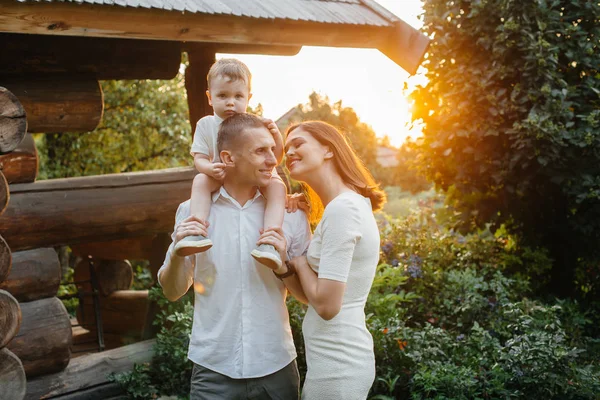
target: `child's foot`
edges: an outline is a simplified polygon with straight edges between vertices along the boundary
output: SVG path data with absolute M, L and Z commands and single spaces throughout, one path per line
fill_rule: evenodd
M 276 270 L 280 268 L 282 264 L 281 258 L 274 246 L 265 244 L 261 244 L 255 249 L 250 253 L 257 261 L 271 269 Z
M 188 236 L 180 240 L 176 245 L 174 250 L 176 255 L 181 257 L 188 256 L 194 254 L 203 252 L 214 246 L 211 240 L 201 235 L 198 236 Z

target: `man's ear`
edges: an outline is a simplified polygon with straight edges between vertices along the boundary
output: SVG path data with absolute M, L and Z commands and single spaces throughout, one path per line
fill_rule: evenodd
M 212 98 L 209 90 L 206 90 L 206 95 L 208 99 L 208 102 L 211 107 L 213 106 L 212 103 Z
M 227 150 L 222 150 L 220 154 L 220 158 L 224 164 L 225 164 L 228 166 L 234 166 L 235 164 L 231 151 Z

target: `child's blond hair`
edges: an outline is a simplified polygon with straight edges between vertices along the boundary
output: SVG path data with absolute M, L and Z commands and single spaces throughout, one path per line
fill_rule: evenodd
M 223 58 L 225 59 L 220 59 L 213 64 L 210 69 L 207 76 L 208 87 L 210 90 L 211 82 L 212 80 L 220 76 L 228 78 L 232 81 L 242 80 L 247 84 L 249 92 L 251 89 L 251 74 L 249 68 L 244 63 L 239 60 L 231 58 Z

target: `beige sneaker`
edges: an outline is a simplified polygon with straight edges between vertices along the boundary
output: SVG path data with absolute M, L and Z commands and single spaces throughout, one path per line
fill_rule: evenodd
M 281 258 L 274 246 L 265 244 L 261 244 L 260 246 L 252 251 L 251 254 L 258 262 L 264 265 L 273 270 L 276 270 L 280 268 L 282 264 Z
M 201 235 L 197 236 L 188 236 L 180 240 L 176 245 L 174 250 L 176 255 L 183 257 L 203 252 L 211 248 L 213 244 L 211 240 Z

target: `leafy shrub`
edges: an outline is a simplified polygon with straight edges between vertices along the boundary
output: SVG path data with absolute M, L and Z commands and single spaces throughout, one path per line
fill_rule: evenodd
M 170 302 L 163 296 L 161 287 L 154 287 L 149 291 L 150 300 L 156 301 L 161 310 L 153 323 L 160 326 L 160 331 L 157 335 L 154 347 L 154 355 L 150 364 L 136 365 L 133 371 L 114 375 L 113 379 L 120 384 L 123 389 L 131 399 L 147 399 L 156 398 L 161 394 L 175 395 L 184 398 L 189 395 L 192 364 L 187 357 L 188 348 L 192 325 L 193 313 L 192 292 L 175 302 Z

